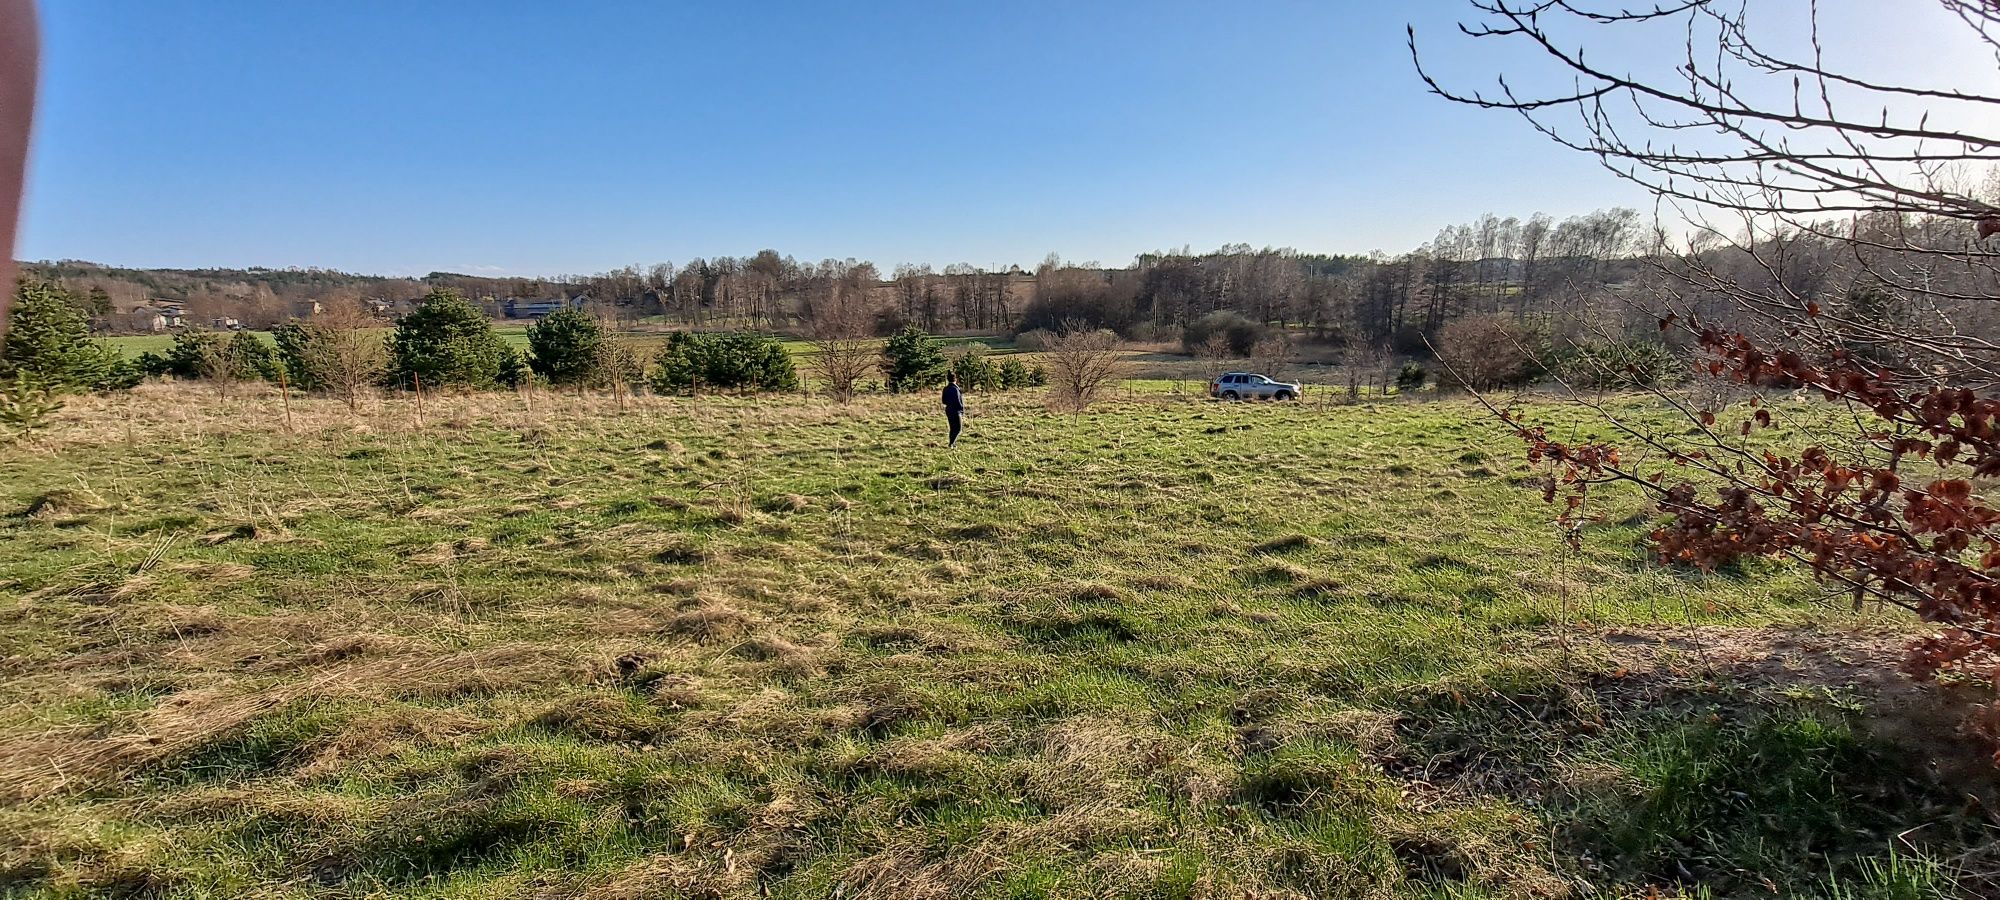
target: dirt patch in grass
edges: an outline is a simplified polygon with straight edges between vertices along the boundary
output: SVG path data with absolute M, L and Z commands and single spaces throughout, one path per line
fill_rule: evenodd
M 1278 555 L 1302 552 L 1315 546 L 1315 540 L 1309 536 L 1301 534 L 1290 534 L 1264 541 L 1251 547 L 1251 553 L 1261 555 Z
M 42 520 L 52 520 L 104 511 L 111 508 L 111 504 L 100 495 L 85 486 L 52 489 L 35 496 L 22 508 L 13 515 L 18 518 Z
M 930 625 L 871 625 L 856 629 L 853 633 L 865 646 L 876 650 L 890 652 L 913 652 L 929 654 L 956 654 L 988 650 L 992 648 L 992 641 L 970 629 L 960 626 L 934 624 Z
M 1966 728 L 1977 714 L 1996 699 L 1989 687 L 1966 683 L 1941 683 L 1915 680 L 1895 668 L 1909 642 L 1909 634 L 1794 629 L 1701 627 L 1692 629 L 1610 630 L 1599 636 L 1628 677 L 1668 673 L 1711 673 L 1765 690 L 1807 689 L 1840 695 L 1856 703 L 1863 714 L 1857 722 L 1871 737 L 1902 749 L 1925 766 L 1942 785 L 1973 798 L 2000 817 L 2000 748 Z
M 1081 643 L 1085 644 L 1105 642 L 1122 643 L 1136 640 L 1141 636 L 1138 627 L 1127 615 L 1116 609 L 1064 606 L 1056 608 L 1025 610 L 1007 615 L 1007 623 L 1026 638 L 1044 644 Z

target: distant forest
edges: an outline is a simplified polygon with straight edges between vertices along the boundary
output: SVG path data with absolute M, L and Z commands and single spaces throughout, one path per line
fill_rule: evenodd
M 258 329 L 311 313 L 314 304 L 372 302 L 393 316 L 434 288 L 453 289 L 502 317 L 507 301 L 584 297 L 586 308 L 623 322 L 706 329 L 738 329 L 805 335 L 889 333 L 908 323 L 934 333 L 1011 333 L 1081 323 L 1149 344 L 1181 341 L 1192 324 L 1216 316 L 1238 318 L 1330 344 L 1411 354 L 1453 320 L 1474 316 L 1503 316 L 1551 332 L 1635 336 L 1658 332 L 1651 299 L 1676 288 L 1669 270 L 1691 258 L 1707 266 L 1741 269 L 1740 278 L 1780 294 L 1841 303 L 1857 294 L 1857 284 L 1834 236 L 1807 232 L 1746 248 L 1720 243 L 1705 255 L 1667 254 L 1633 209 L 1611 209 L 1565 219 L 1486 216 L 1444 229 L 1431 241 L 1403 255 L 1331 255 L 1233 245 L 1206 252 L 1183 250 L 1145 253 L 1121 269 L 1068 263 L 1053 254 L 1032 270 L 899 265 L 886 273 L 869 261 L 803 262 L 773 251 L 544 279 L 484 277 L 438 271 L 420 279 L 379 277 L 318 269 L 127 269 L 73 261 L 27 263 L 30 275 L 61 282 L 79 297 L 92 296 L 102 330 L 136 330 L 130 310 L 166 301 L 184 306 L 186 323 L 197 328 L 226 317 Z M 1976 334 L 2000 331 L 1990 308 L 1966 310 L 1885 310 L 1882 314 L 1957 314 Z M 1866 303 L 1895 302 L 1861 286 Z M 1725 322 L 1729 309 L 1708 311 Z

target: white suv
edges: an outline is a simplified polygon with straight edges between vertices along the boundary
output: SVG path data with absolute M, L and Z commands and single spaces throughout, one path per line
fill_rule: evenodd
M 1277 382 L 1261 374 L 1239 373 L 1226 373 L 1213 380 L 1209 387 L 1210 396 L 1229 401 L 1253 399 L 1295 400 L 1301 395 L 1301 384 L 1295 383 Z

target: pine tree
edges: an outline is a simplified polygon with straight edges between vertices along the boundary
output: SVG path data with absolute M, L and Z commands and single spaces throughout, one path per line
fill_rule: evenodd
M 603 330 L 595 319 L 578 310 L 564 309 L 550 314 L 527 329 L 530 356 L 528 364 L 533 371 L 552 385 L 576 385 L 589 383 L 594 380 L 605 340 Z
M 948 365 L 938 340 L 915 326 L 906 326 L 888 339 L 884 347 L 882 366 L 889 391 L 898 393 L 921 390 L 937 386 L 944 381 Z
M 24 279 L 19 284 L 4 343 L 0 345 L 0 377 L 10 378 L 24 373 L 35 383 L 56 393 L 128 388 L 138 380 L 138 370 L 123 361 L 115 350 L 90 337 L 89 321 L 83 310 L 61 286 L 55 284 Z
M 509 370 L 510 359 L 518 363 L 516 355 L 492 329 L 490 321 L 458 292 L 446 289 L 435 289 L 426 296 L 421 306 L 398 323 L 390 342 L 392 380 L 405 387 L 458 385 L 486 389 L 504 383 L 503 374 Z

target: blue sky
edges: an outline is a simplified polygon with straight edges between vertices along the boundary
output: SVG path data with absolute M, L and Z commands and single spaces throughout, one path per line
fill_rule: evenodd
M 1478 213 L 1564 215 L 1644 201 L 1586 159 L 1557 150 L 1507 116 L 1454 106 L 1424 94 L 1402 45 L 1406 22 L 1439 37 L 1462 7 L 1442 0 L 1407 3 L 622 3 L 45 0 L 43 92 L 19 256 L 150 266 L 319 266 L 396 275 L 442 270 L 553 275 L 774 248 L 801 258 L 1030 266 L 1047 253 L 1120 265 L 1142 250 L 1239 242 L 1333 252 L 1407 249 Z

